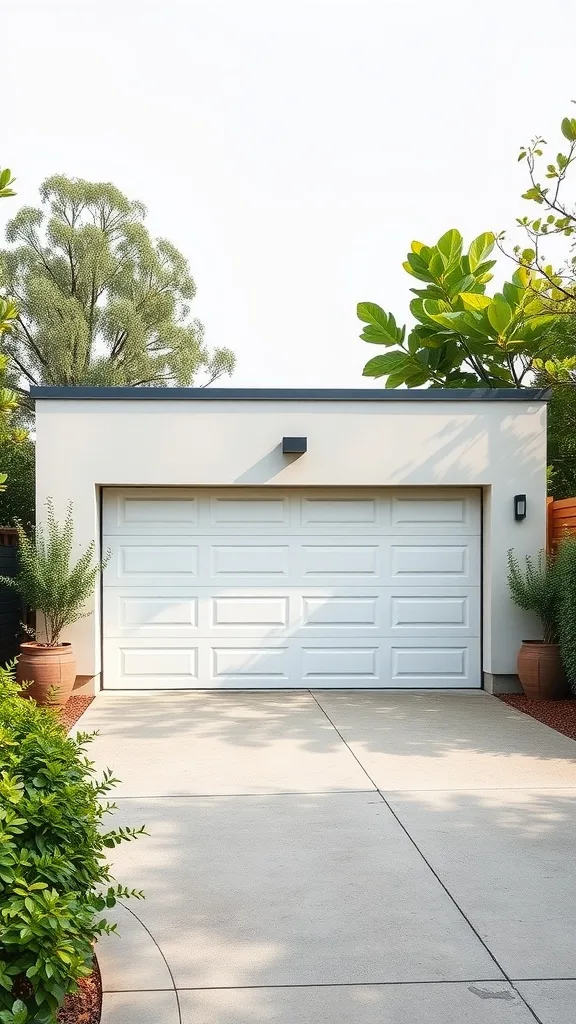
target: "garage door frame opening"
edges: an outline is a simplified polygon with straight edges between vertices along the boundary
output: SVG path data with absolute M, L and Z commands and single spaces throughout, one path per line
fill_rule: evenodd
M 109 689 L 259 689 L 476 688 L 480 686 L 481 550 L 481 497 L 479 489 L 305 488 L 104 488 L 102 500 L 102 545 L 113 553 L 103 578 L 103 687 Z

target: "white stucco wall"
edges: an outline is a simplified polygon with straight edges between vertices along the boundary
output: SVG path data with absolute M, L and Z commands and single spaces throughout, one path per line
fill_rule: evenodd
M 510 401 L 251 401 L 228 400 L 43 399 L 37 399 L 37 500 L 40 519 L 46 498 L 53 497 L 59 515 L 72 500 L 78 542 L 83 545 L 99 535 L 99 487 L 109 485 L 299 485 L 373 485 L 471 485 L 484 487 L 484 570 L 483 670 L 495 674 L 514 674 L 518 645 L 527 633 L 534 634 L 534 625 L 509 600 L 506 581 L 506 550 L 535 554 L 545 543 L 546 453 L 546 403 Z M 90 676 L 100 672 L 99 608 L 95 595 L 95 614 L 66 631 L 77 652 L 79 675 Z M 309 451 L 301 459 L 282 456 L 280 442 L 283 435 L 306 435 Z M 513 517 L 513 495 L 527 493 L 527 520 L 517 524 Z

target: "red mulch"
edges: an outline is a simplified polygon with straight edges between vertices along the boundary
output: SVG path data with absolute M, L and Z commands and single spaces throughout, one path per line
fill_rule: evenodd
M 519 694 L 498 695 L 501 700 L 522 712 L 534 718 L 570 738 L 576 740 L 576 699 L 560 700 L 535 700 Z
M 68 700 L 65 706 L 59 710 L 62 723 L 69 731 L 95 698 L 91 695 L 73 695 Z
M 57 1017 L 58 1024 L 99 1024 L 101 1018 L 102 990 L 100 974 L 95 958 L 93 974 L 79 982 L 80 990 L 77 994 L 68 996 Z

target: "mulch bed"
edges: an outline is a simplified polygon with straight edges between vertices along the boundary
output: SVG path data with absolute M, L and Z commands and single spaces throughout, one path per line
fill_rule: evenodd
M 73 695 L 68 700 L 66 704 L 60 711 L 61 721 L 68 731 L 73 727 L 83 713 L 89 706 L 95 697 L 89 695 Z
M 576 740 L 576 699 L 560 700 L 534 700 L 519 694 L 498 695 L 502 701 L 545 724 L 571 739 Z
M 97 962 L 94 959 L 94 970 L 91 976 L 79 982 L 80 990 L 77 994 L 68 996 L 57 1017 L 59 1024 L 99 1024 L 101 1018 L 102 990 L 100 974 Z

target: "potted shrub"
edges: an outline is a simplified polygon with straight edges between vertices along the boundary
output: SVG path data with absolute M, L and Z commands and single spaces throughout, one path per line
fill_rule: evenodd
M 512 599 L 522 610 L 534 612 L 542 624 L 543 639 L 539 640 L 524 640 L 519 652 L 517 667 L 518 675 L 525 694 L 532 699 L 560 699 L 566 696 L 567 684 L 562 664 L 558 642 L 558 585 L 556 564 L 544 551 L 540 552 L 536 561 L 528 555 L 525 560 L 525 567 L 521 567 L 512 550 L 508 551 L 508 582 Z
M 41 633 L 24 626 L 25 631 L 34 638 L 21 644 L 17 670 L 17 680 L 31 682 L 26 694 L 39 704 L 64 705 L 73 689 L 76 675 L 76 660 L 71 644 L 61 639 L 62 630 L 84 616 L 84 605 L 94 590 L 96 582 L 105 562 L 94 562 L 95 546 L 93 541 L 77 561 L 73 560 L 74 535 L 72 509 L 69 504 L 64 522 L 60 525 L 55 517 L 53 505 L 50 500 L 47 504 L 46 528 L 38 527 L 32 539 L 26 534 L 21 524 L 17 524 L 19 537 L 18 572 L 14 578 L 0 577 L 0 582 L 19 591 L 25 604 L 39 614 L 44 625 Z

